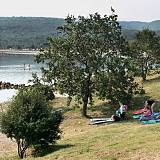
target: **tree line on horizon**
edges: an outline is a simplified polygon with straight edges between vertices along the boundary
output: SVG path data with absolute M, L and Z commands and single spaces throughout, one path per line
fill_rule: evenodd
M 54 37 L 58 36 L 57 29 L 58 26 L 62 26 L 65 22 L 65 20 L 61 18 L 55 18 L 35 17 L 0 17 L 0 49 L 37 49 L 46 47 L 47 43 L 47 38 L 51 36 L 55 36 Z M 153 29 L 156 33 L 156 34 L 160 35 L 160 21 L 154 21 L 150 23 L 144 22 L 132 22 L 119 21 L 121 27 L 122 25 L 122 32 L 124 36 L 128 41 L 132 41 L 135 40 L 137 32 L 144 29 L 145 28 Z

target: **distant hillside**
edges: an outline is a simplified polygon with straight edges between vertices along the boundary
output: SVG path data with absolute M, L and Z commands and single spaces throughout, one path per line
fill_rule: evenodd
M 135 38 L 135 36 L 137 32 L 147 28 L 154 31 L 159 35 L 160 35 L 160 20 L 155 20 L 157 21 L 148 22 L 132 21 L 121 21 L 119 22 L 122 28 L 123 33 L 124 37 L 128 40 L 134 40 Z
M 144 28 L 148 28 L 154 31 L 159 31 L 160 29 L 160 20 L 155 20 L 157 21 L 147 22 L 133 21 L 121 21 L 119 22 L 123 29 L 134 30 L 143 30 Z
M 0 49 L 6 49 L 13 48 L 17 49 L 26 48 L 39 48 L 45 46 L 48 37 L 51 36 L 57 36 L 57 32 L 56 28 L 59 26 L 64 25 L 65 22 L 64 19 L 59 18 L 55 18 L 35 17 L 0 17 Z M 160 34 L 160 20 L 156 20 L 158 21 L 149 22 L 127 21 L 120 21 L 120 25 L 122 26 L 122 30 L 124 35 L 128 40 L 132 40 L 135 38 L 135 34 L 140 30 L 147 28 L 151 29 L 155 31 L 159 34 Z
M 0 48 L 35 48 L 43 46 L 48 36 L 56 36 L 57 34 L 56 28 L 59 26 L 63 25 L 65 23 L 64 19 L 56 18 L 33 17 L 0 17 Z
M 131 21 L 121 21 L 119 22 L 121 26 L 123 29 L 132 30 L 141 30 L 146 27 L 144 26 L 147 26 L 147 22 L 132 21 Z

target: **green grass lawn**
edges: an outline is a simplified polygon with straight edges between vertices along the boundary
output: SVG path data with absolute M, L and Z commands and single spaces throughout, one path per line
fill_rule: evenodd
M 52 160 L 56 159 L 61 160 L 154 160 L 160 160 L 160 123 L 149 125 L 143 125 L 137 120 L 129 119 L 131 120 L 109 124 L 97 125 L 89 125 L 89 120 L 81 117 L 79 111 L 79 107 L 74 110 L 68 110 L 65 114 L 65 118 L 61 126 L 62 131 L 63 131 L 61 140 L 58 141 L 56 145 L 50 147 L 38 152 L 31 156 L 29 150 L 26 160 L 39 159 L 48 160 Z M 142 106 L 144 102 L 147 98 L 152 98 L 158 100 L 160 99 L 160 76 L 150 77 L 148 81 L 144 83 L 144 87 L 146 90 L 146 94 L 142 97 L 136 97 L 134 98 L 130 108 L 133 110 Z M 110 116 L 114 110 L 107 102 L 96 101 L 96 106 L 89 109 L 88 114 L 92 116 Z M 7 154 L 0 153 L 0 159 L 18 159 L 17 154 L 16 147 Z M 65 99 L 56 99 L 53 103 L 54 106 L 65 106 Z M 160 102 L 156 103 L 155 110 L 160 111 Z M 112 112 L 108 112 L 110 109 Z

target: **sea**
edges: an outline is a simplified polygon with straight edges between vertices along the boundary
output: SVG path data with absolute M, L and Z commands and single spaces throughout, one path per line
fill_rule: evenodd
M 32 79 L 32 73 L 36 73 L 40 78 L 41 76 L 41 68 L 43 65 L 44 64 L 39 64 L 35 62 L 35 55 L 34 55 L 31 53 L 22 54 L 16 53 L 18 54 L 15 53 L 11 54 L 0 54 L 0 81 L 5 82 L 9 82 L 15 84 L 28 84 L 28 81 Z M 13 89 L 1 89 L 0 92 L 0 103 L 1 103 L 12 100 L 13 96 L 15 96 L 17 92 L 17 90 Z

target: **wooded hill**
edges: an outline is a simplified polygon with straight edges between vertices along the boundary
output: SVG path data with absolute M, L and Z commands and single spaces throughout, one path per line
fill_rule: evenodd
M 47 41 L 47 37 L 52 36 L 56 36 L 57 34 L 56 28 L 64 24 L 64 19 L 57 18 L 53 18 L 33 17 L 0 17 L 0 48 L 5 48 L 3 49 L 10 48 L 19 48 L 17 49 L 26 48 L 39 48 L 44 46 L 46 41 Z
M 120 25 L 125 29 L 134 30 L 143 30 L 144 28 L 148 28 L 148 29 L 156 31 L 160 30 L 160 20 L 155 20 L 157 21 L 147 22 L 133 21 L 120 21 Z
M 147 28 L 148 29 L 155 31 L 156 31 L 157 34 L 160 35 L 160 20 L 155 20 L 157 21 L 148 22 L 132 21 L 121 21 L 119 22 L 121 26 L 125 37 L 129 40 L 133 40 L 135 37 L 135 35 L 137 32 Z
M 17 49 L 28 48 L 33 49 L 37 48 L 44 47 L 47 41 L 47 37 L 52 36 L 57 36 L 57 32 L 56 28 L 59 26 L 63 25 L 65 23 L 64 19 L 59 18 L 55 18 L 35 17 L 0 17 L 0 49 L 6 49 L 13 48 Z M 131 22 L 124 21 L 120 21 L 120 25 L 122 26 L 123 33 L 125 37 L 129 40 L 133 40 L 138 30 L 143 30 L 141 29 L 147 28 L 151 29 L 155 31 L 160 35 L 160 21 L 147 22 L 129 21 Z

